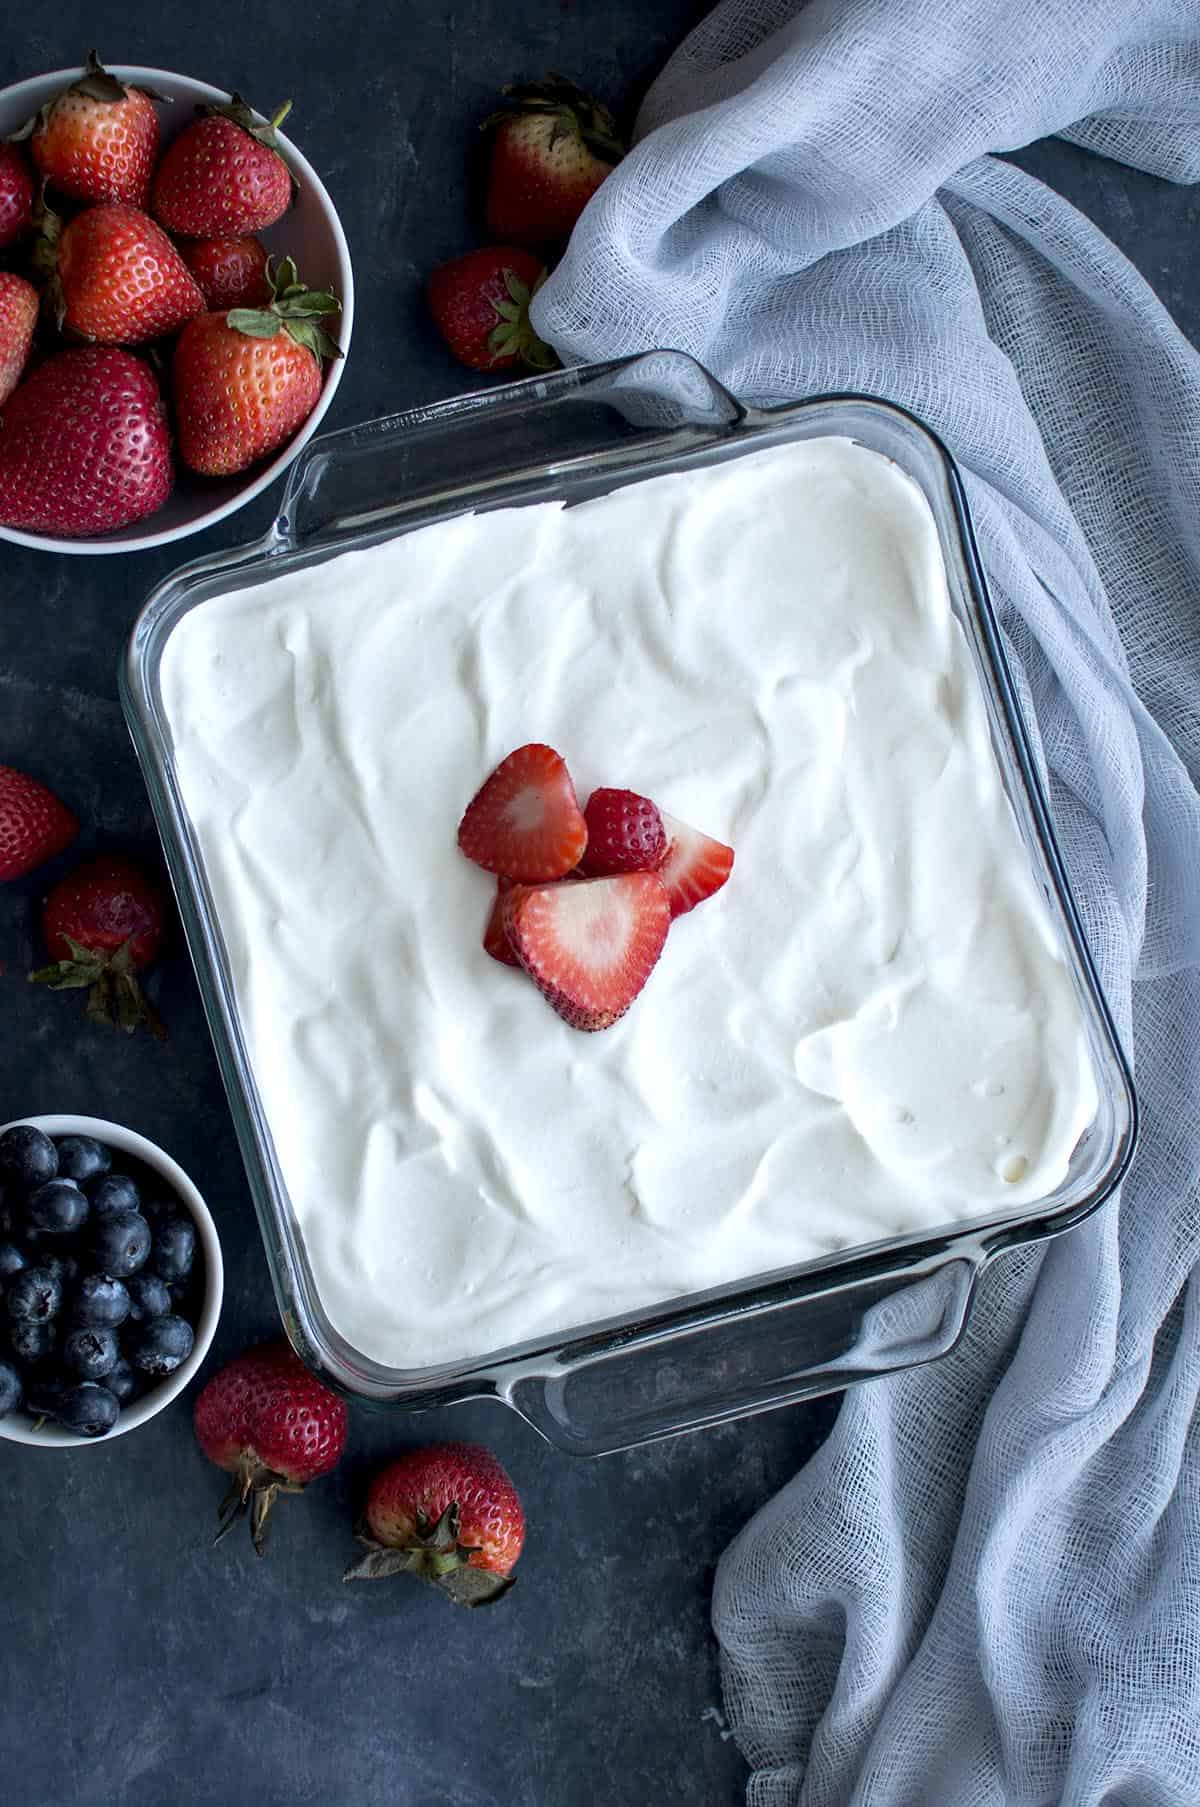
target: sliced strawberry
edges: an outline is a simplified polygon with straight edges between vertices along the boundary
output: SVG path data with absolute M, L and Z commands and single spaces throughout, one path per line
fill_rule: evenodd
M 601 788 L 591 794 L 584 812 L 588 833 L 587 847 L 582 863 L 587 875 L 600 876 L 626 871 L 657 870 L 667 853 L 667 837 L 659 809 L 650 799 L 625 789 Z
M 687 913 L 718 891 L 727 882 L 734 863 L 734 850 L 662 811 L 662 820 L 668 840 L 666 856 L 658 872 L 668 892 L 672 919 Z
M 503 903 L 506 893 L 515 887 L 516 881 L 501 875 L 497 881 L 497 890 L 485 929 L 482 942 L 484 950 L 495 960 L 506 965 L 519 968 L 520 963 L 508 939 L 503 920 Z
M 585 1031 L 603 1030 L 618 1022 L 641 991 L 660 956 L 670 924 L 670 903 L 658 874 L 641 872 L 557 885 L 512 888 L 503 898 L 503 921 L 513 949 L 536 986 L 559 1015 L 572 1026 Z
M 565 763 L 557 751 L 535 742 L 517 749 L 503 760 L 471 801 L 459 825 L 458 840 L 462 853 L 486 870 L 523 882 L 542 882 L 562 877 L 578 864 L 587 844 L 587 828 Z

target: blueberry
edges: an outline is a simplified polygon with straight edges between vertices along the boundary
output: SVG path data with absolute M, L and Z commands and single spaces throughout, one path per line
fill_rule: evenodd
M 64 1338 L 62 1352 L 62 1366 L 64 1370 L 82 1380 L 101 1380 L 113 1369 L 120 1357 L 116 1333 L 113 1328 L 101 1326 L 71 1329 Z
M 0 1236 L 10 1238 L 19 1231 L 20 1215 L 17 1205 L 16 1188 L 8 1188 L 0 1181 Z
M 57 1414 L 58 1406 L 65 1389 L 64 1383 L 58 1380 L 46 1378 L 33 1379 L 25 1390 L 25 1408 L 35 1417 L 55 1418 Z
M 72 1235 L 82 1227 L 88 1212 L 88 1202 L 84 1194 L 73 1182 L 66 1180 L 53 1180 L 32 1191 L 26 1202 L 26 1221 L 31 1229 L 42 1234 L 57 1235 Z
M 191 1354 L 194 1339 L 191 1326 L 181 1317 L 169 1315 L 151 1320 L 133 1345 L 131 1358 L 134 1368 L 147 1375 L 157 1378 L 169 1375 Z
M 93 1216 L 105 1215 L 117 1209 L 137 1211 L 142 1207 L 138 1187 L 133 1179 L 123 1174 L 107 1174 L 86 1186 Z
M 23 1394 L 23 1385 L 21 1377 L 16 1368 L 6 1361 L 0 1360 L 0 1418 L 5 1417 L 21 1403 Z
M 6 1282 L 28 1265 L 28 1258 L 15 1243 L 10 1241 L 0 1242 L 0 1281 Z
M 67 1388 L 57 1400 L 56 1420 L 64 1429 L 86 1436 L 101 1436 L 111 1429 L 119 1416 L 120 1406 L 116 1396 L 105 1386 L 90 1382 L 86 1382 Z
M 130 1293 L 122 1281 L 98 1274 L 87 1274 L 79 1283 L 71 1302 L 71 1316 L 74 1323 L 82 1327 L 92 1328 L 120 1326 L 130 1314 L 131 1306 Z
M 152 1264 L 158 1275 L 169 1282 L 177 1282 L 186 1279 L 191 1269 L 195 1253 L 196 1233 L 191 1218 L 177 1217 L 161 1221 L 153 1232 L 153 1245 Z
M 9 1324 L 9 1344 L 13 1354 L 22 1365 L 34 1366 L 47 1360 L 53 1351 L 55 1342 L 53 1326 L 48 1323 L 31 1320 L 22 1320 Z
M 62 1300 L 62 1287 L 58 1276 L 43 1267 L 27 1267 L 15 1276 L 6 1290 L 5 1303 L 11 1323 L 48 1323 L 60 1311 Z
M 121 1405 L 125 1405 L 137 1394 L 139 1381 L 127 1359 L 120 1358 L 104 1380 L 104 1384 L 114 1395 Z
M 138 1213 L 120 1208 L 101 1217 L 94 1226 L 91 1246 L 97 1269 L 112 1278 L 126 1279 L 145 1264 L 151 1249 L 151 1230 L 145 1219 Z
M 21 1124 L 8 1129 L 0 1138 L 0 1177 L 27 1189 L 33 1189 L 53 1179 L 58 1171 L 58 1157 L 53 1143 L 49 1137 L 32 1125 Z
M 143 1213 L 156 1227 L 163 1222 L 189 1216 L 186 1209 L 175 1195 L 151 1194 L 146 1197 L 142 1207 Z
M 78 1279 L 80 1272 L 80 1264 L 78 1258 L 72 1255 L 62 1255 L 55 1253 L 43 1254 L 39 1251 L 37 1258 L 37 1265 L 57 1279 L 65 1295 Z
M 96 1139 L 83 1135 L 67 1135 L 56 1139 L 59 1177 L 72 1180 L 81 1185 L 107 1173 L 111 1165 L 111 1152 Z
M 139 1322 L 168 1315 L 172 1309 L 172 1295 L 167 1283 L 156 1274 L 144 1272 L 132 1277 L 126 1285 L 130 1302 L 130 1315 L 133 1320 Z

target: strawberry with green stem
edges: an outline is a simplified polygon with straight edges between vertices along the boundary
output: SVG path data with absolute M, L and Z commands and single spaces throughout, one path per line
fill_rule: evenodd
M 490 1450 L 474 1444 L 448 1443 L 410 1450 L 383 1469 L 372 1482 L 357 1535 L 367 1552 L 344 1570 L 344 1581 L 385 1579 L 404 1572 L 436 1585 L 453 1602 L 475 1608 L 499 1600 L 513 1586 L 512 1571 L 524 1546 L 525 1528 L 524 1510 L 510 1476 Z
M 434 270 L 427 284 L 427 299 L 434 322 L 455 357 L 470 368 L 494 372 L 522 364 L 537 371 L 554 368 L 558 361 L 552 349 L 537 337 L 529 318 L 529 304 L 547 276 L 544 264 L 529 252 L 512 245 L 488 246 L 454 259 Z
M 87 1015 L 93 1020 L 131 1033 L 142 1023 L 159 1039 L 165 1039 L 166 1030 L 142 991 L 137 975 L 155 962 L 168 924 L 163 891 L 133 861 L 117 856 L 99 856 L 78 867 L 51 889 L 42 908 L 41 928 L 52 963 L 30 974 L 30 982 L 44 984 L 53 990 L 87 989 Z
M 159 144 L 159 125 L 154 102 L 162 97 L 122 82 L 105 70 L 92 49 L 83 76 L 48 103 L 19 136 L 29 135 L 33 158 L 42 177 L 64 196 L 88 202 L 118 202 L 141 208 L 146 204 Z
M 612 116 L 601 104 L 561 76 L 549 75 L 541 82 L 506 87 L 504 107 L 486 121 L 483 129 L 492 135 L 486 202 L 487 229 L 491 236 L 510 243 L 535 246 L 560 243 L 568 237 L 584 207 L 625 153 Z
M 339 313 L 341 302 L 329 291 L 311 291 L 299 281 L 294 261 L 288 258 L 266 267 L 273 299 L 263 308 L 204 313 L 188 323 L 178 339 L 173 360 L 174 391 L 180 456 L 191 469 L 205 475 L 231 475 L 248 467 L 290 439 L 316 405 L 321 395 L 323 360 L 342 356 L 340 349 L 322 322 Z
M 255 1553 L 263 1557 L 269 1517 L 280 1494 L 300 1494 L 309 1482 L 334 1470 L 344 1451 L 349 1422 L 344 1402 L 308 1370 L 285 1342 L 250 1349 L 210 1377 L 194 1407 L 194 1430 L 200 1448 L 209 1460 L 235 1478 L 219 1509 L 218 1541 L 242 1518 L 248 1518 Z
M 225 239 L 257 233 L 278 221 L 292 202 L 295 184 L 278 148 L 278 129 L 291 108 L 290 100 L 279 107 L 269 121 L 262 120 L 235 91 L 228 103 L 199 109 L 200 117 L 183 131 L 167 149 L 155 175 L 150 210 L 167 230 L 184 238 Z

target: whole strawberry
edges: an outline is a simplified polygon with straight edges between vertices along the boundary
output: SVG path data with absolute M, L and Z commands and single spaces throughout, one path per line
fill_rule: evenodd
M 625 153 L 609 111 L 563 77 L 550 75 L 543 82 L 507 87 L 505 107 L 485 122 L 484 130 L 492 132 L 486 203 L 487 230 L 491 237 L 516 244 L 537 246 L 566 240 L 586 204 Z
M 651 800 L 629 790 L 605 787 L 593 791 L 584 810 L 589 839 L 580 865 L 589 876 L 600 876 L 628 871 L 651 871 L 661 866 L 668 850 L 668 841 L 660 811 Z
M 510 245 L 485 247 L 440 265 L 428 279 L 427 298 L 434 322 L 456 359 L 473 369 L 497 371 L 522 363 L 534 369 L 551 369 L 558 363 L 553 351 L 538 338 L 529 321 L 529 303 L 546 276 L 545 266 L 532 253 Z
M 173 478 L 166 413 L 156 380 L 146 363 L 115 347 L 67 349 L 41 363 L 13 393 L 0 420 L 0 524 L 30 532 L 66 537 L 90 536 L 123 527 L 157 510 L 170 494 Z
M 60 326 L 100 343 L 134 345 L 168 334 L 204 310 L 204 296 L 175 246 L 147 214 L 125 204 L 106 204 L 87 209 L 66 226 L 58 243 L 56 303 Z
M 136 975 L 156 960 L 166 927 L 166 903 L 161 889 L 132 861 L 116 856 L 101 856 L 83 863 L 53 887 L 42 906 L 41 929 L 52 964 L 30 974 L 30 980 L 55 990 L 88 989 L 87 1013 L 92 1020 L 119 1027 L 129 1034 L 142 1023 L 161 1039 L 166 1033 L 143 993 Z
M 469 1606 L 486 1605 L 501 1597 L 512 1585 L 511 1572 L 523 1548 L 525 1525 L 523 1509 L 512 1480 L 494 1455 L 480 1445 L 448 1443 L 411 1450 L 381 1471 L 371 1484 L 358 1536 L 367 1553 L 346 1568 L 343 1580 L 386 1578 L 399 1573 L 411 1573 L 438 1586 L 454 1602 Z
M 203 314 L 183 329 L 174 352 L 173 373 L 179 450 L 184 463 L 200 474 L 222 476 L 242 471 L 290 439 L 316 405 L 322 389 L 322 359 L 342 355 L 320 321 L 340 311 L 340 304 L 331 293 L 310 291 L 298 281 L 294 264 L 287 258 L 271 274 L 273 299 L 265 309 Z
M 25 875 L 63 851 L 75 838 L 79 829 L 78 820 L 47 787 L 25 773 L 5 765 L 0 765 L 0 881 L 12 880 Z
M 248 1514 L 254 1549 L 263 1557 L 269 1514 L 279 1493 L 298 1494 L 312 1480 L 333 1470 L 342 1456 L 347 1436 L 346 1405 L 302 1364 L 287 1344 L 279 1343 L 249 1350 L 213 1376 L 199 1395 L 194 1410 L 194 1429 L 200 1448 L 209 1460 L 236 1478 L 220 1507 L 218 1540 L 243 1516 Z
M 145 207 L 159 144 L 159 125 L 151 93 L 122 83 L 106 71 L 91 50 L 84 75 L 43 109 L 32 129 L 31 148 L 39 172 L 59 193 L 77 200 L 96 202 L 122 202 L 137 207 Z
M 35 186 L 33 173 L 25 155 L 17 144 L 0 142 L 0 250 L 8 247 L 28 230 L 33 220 Z
M 39 300 L 34 286 L 18 275 L 0 271 L 0 409 L 16 389 L 28 361 L 38 314 Z
M 236 92 L 227 105 L 201 109 L 201 117 L 183 131 L 165 153 L 154 179 L 150 209 L 165 228 L 179 236 L 210 239 L 232 238 L 261 231 L 276 222 L 292 203 L 292 177 L 277 148 L 277 129 L 291 108 L 290 100 L 278 109 L 269 122 L 262 121 Z
M 179 252 L 201 290 L 207 310 L 217 312 L 235 308 L 256 308 L 268 305 L 274 296 L 267 270 L 268 254 L 258 238 L 248 236 L 231 239 L 184 241 Z

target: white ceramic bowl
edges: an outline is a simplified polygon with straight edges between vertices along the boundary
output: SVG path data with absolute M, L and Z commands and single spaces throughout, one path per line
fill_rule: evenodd
M 336 392 L 350 344 L 354 313 L 354 288 L 349 249 L 336 211 L 320 178 L 292 142 L 280 132 L 278 145 L 298 185 L 297 201 L 280 222 L 260 235 L 269 252 L 291 252 L 302 278 L 311 288 L 332 288 L 342 302 L 342 315 L 330 323 L 344 356 L 327 364 L 321 400 L 295 436 L 267 463 L 230 479 L 203 479 L 176 468 L 176 489 L 163 507 L 140 522 L 94 539 L 70 539 L 26 533 L 0 526 L 0 538 L 23 545 L 70 554 L 110 554 L 140 550 L 180 540 L 229 516 L 273 483 L 290 464 L 318 427 Z M 228 94 L 210 85 L 159 69 L 111 64 L 111 72 L 127 83 L 151 88 L 168 99 L 157 107 L 164 146 L 193 118 L 195 104 L 227 101 Z M 43 105 L 84 72 L 67 68 L 0 89 L 0 141 L 19 129 Z
M 155 1143 L 123 1126 L 103 1120 L 73 1115 L 45 1115 L 20 1118 L 13 1122 L 33 1124 L 52 1137 L 70 1134 L 88 1135 L 136 1159 L 158 1174 L 192 1217 L 205 1264 L 205 1290 L 191 1353 L 178 1369 L 122 1411 L 113 1429 L 102 1437 L 86 1438 L 47 1424 L 35 1432 L 22 1408 L 0 1420 L 0 1439 L 43 1447 L 101 1446 L 147 1422 L 171 1403 L 186 1387 L 198 1371 L 211 1344 L 220 1313 L 223 1294 L 223 1264 L 218 1236 L 210 1213 L 200 1193 L 181 1167 Z M 14 1125 L 0 1125 L 0 1134 Z

